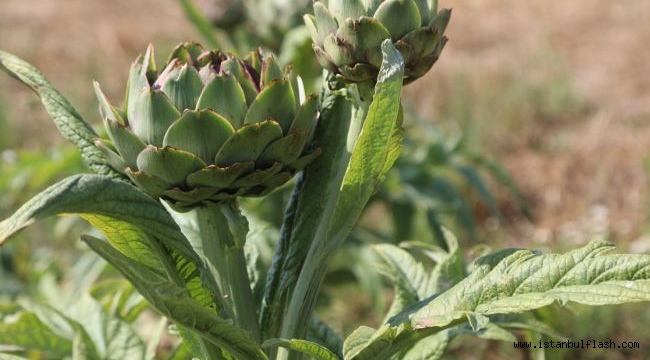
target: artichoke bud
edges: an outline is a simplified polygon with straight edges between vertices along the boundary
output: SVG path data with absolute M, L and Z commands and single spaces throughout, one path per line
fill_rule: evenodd
M 97 83 L 94 84 L 100 110 L 109 139 L 98 139 L 95 144 L 105 155 L 107 163 L 126 176 L 135 184 L 151 195 L 166 200 L 177 210 L 184 211 L 205 203 L 227 201 L 239 196 L 262 196 L 283 184 L 310 163 L 321 151 L 310 144 L 317 116 L 317 98 L 311 95 L 302 100 L 290 68 L 283 70 L 273 57 L 264 57 L 258 49 L 242 59 L 217 51 L 206 51 L 198 43 L 183 43 L 173 50 L 162 71 L 156 71 L 153 47 L 149 46 L 146 52 L 135 61 L 130 70 L 124 109 L 117 108 L 109 102 Z
M 405 61 L 404 84 L 409 83 L 426 73 L 433 65 L 438 58 L 447 40 L 444 33 L 450 18 L 450 9 L 437 10 L 437 0 L 321 0 L 314 3 L 314 15 L 305 15 L 304 19 L 313 41 L 314 50 L 320 64 L 335 75 L 341 83 L 376 82 L 382 58 L 380 45 L 383 40 L 390 38 L 401 53 Z

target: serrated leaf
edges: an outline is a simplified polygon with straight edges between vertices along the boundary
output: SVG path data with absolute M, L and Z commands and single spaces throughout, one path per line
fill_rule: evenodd
M 137 226 L 148 234 L 158 239 L 171 248 L 181 253 L 190 259 L 196 260 L 196 256 L 172 219 L 163 206 L 137 188 L 123 181 L 114 179 L 106 176 L 84 174 L 69 177 L 48 188 L 27 202 L 10 217 L 0 222 L 0 246 L 11 236 L 36 220 L 56 215 L 76 213 L 100 215 L 130 223 Z
M 86 165 L 95 173 L 115 177 L 121 177 L 119 173 L 106 164 L 104 155 L 94 144 L 97 135 L 92 128 L 71 105 L 46 79 L 33 65 L 9 53 L 0 50 L 0 68 L 23 83 L 35 92 L 40 98 L 46 111 L 52 118 L 63 137 L 74 144 L 79 150 Z
M 356 346 L 354 353 L 345 356 L 345 360 L 386 359 L 418 340 L 436 332 L 464 323 L 470 325 L 473 331 L 485 329 L 488 323 L 487 315 L 519 313 L 540 308 L 556 302 L 562 304 L 573 302 L 589 305 L 617 304 L 650 300 L 650 255 L 628 254 L 606 254 L 613 246 L 603 241 L 595 241 L 583 247 L 564 254 L 541 254 L 526 250 L 504 250 L 486 256 L 476 261 L 474 272 L 446 292 L 413 305 L 410 309 L 392 318 L 389 323 L 375 332 L 365 345 Z
M 494 253 L 476 261 L 476 269 L 470 276 L 436 299 L 413 315 L 413 322 L 415 326 L 428 324 L 427 316 L 433 316 L 453 310 L 464 311 L 476 311 L 485 315 L 515 313 L 531 310 L 557 302 L 563 304 L 570 301 L 590 305 L 618 304 L 628 302 L 650 300 L 650 255 L 603 255 L 614 247 L 603 241 L 594 241 L 582 248 L 563 254 L 551 254 L 539 255 L 527 250 Z
M 402 311 L 409 305 L 417 302 L 432 294 L 429 289 L 430 282 L 429 277 L 422 264 L 418 262 L 406 251 L 392 244 L 385 243 L 373 246 L 373 250 L 378 254 L 381 260 L 377 265 L 378 271 L 389 278 L 394 287 L 395 295 L 391 307 L 385 316 L 385 321 L 395 315 Z
M 284 347 L 310 356 L 315 360 L 340 360 L 340 358 L 325 347 L 310 341 L 298 339 L 280 339 L 276 338 L 274 339 L 270 339 L 264 342 L 263 347 L 267 348 L 270 347 Z
M 123 274 L 149 302 L 159 312 L 181 326 L 190 329 L 212 344 L 219 346 L 231 353 L 235 358 L 245 360 L 268 359 L 257 343 L 252 341 L 246 331 L 237 328 L 229 321 L 219 318 L 215 313 L 204 307 L 191 298 L 184 289 L 170 282 L 164 277 L 154 272 L 121 254 L 104 241 L 85 235 L 82 239 L 95 251 L 103 257 Z

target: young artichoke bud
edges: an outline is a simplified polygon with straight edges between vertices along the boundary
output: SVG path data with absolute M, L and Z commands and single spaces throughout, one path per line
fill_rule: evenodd
M 131 67 L 126 98 L 123 110 L 112 106 L 95 83 L 95 88 L 100 104 L 100 110 L 110 140 L 99 140 L 95 143 L 103 150 L 112 167 L 128 176 L 135 184 L 151 195 L 167 200 L 172 206 L 181 211 L 209 202 L 220 202 L 240 196 L 262 196 L 287 181 L 319 154 L 320 149 L 312 149 L 308 144 L 315 124 L 317 112 L 317 100 L 315 96 L 308 97 L 300 104 L 296 82 L 290 75 L 290 69 L 283 71 L 272 57 L 263 58 L 259 51 L 250 53 L 244 60 L 216 51 L 206 51 L 197 43 L 184 43 L 174 49 L 164 69 L 159 74 L 156 68 L 152 45 Z
M 450 18 L 451 11 L 447 9 L 437 10 L 437 0 L 322 0 L 314 2 L 314 15 L 305 15 L 304 19 L 313 39 L 313 46 L 319 63 L 344 82 L 375 82 L 377 77 L 382 58 L 380 47 L 383 40 L 390 38 L 401 53 L 405 61 L 404 83 L 409 83 L 423 75 L 431 68 L 438 58 L 447 40 L 444 33 Z

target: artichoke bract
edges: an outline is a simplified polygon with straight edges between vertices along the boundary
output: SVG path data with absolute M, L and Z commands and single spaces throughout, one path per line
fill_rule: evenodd
M 409 83 L 425 74 L 438 59 L 447 39 L 444 34 L 452 12 L 448 9 L 438 11 L 437 0 L 321 0 L 314 3 L 314 15 L 305 15 L 304 19 L 314 42 L 313 47 L 320 64 L 344 82 L 375 82 L 382 61 L 381 46 L 382 41 L 390 38 L 397 49 L 401 52 L 405 63 L 404 84 Z
M 240 196 L 262 196 L 286 182 L 319 154 L 320 149 L 310 147 L 309 142 L 317 118 L 317 97 L 308 95 L 301 104 L 297 79 L 290 76 L 290 68 L 283 71 L 273 57 L 263 57 L 259 50 L 242 59 L 217 51 L 206 51 L 197 43 L 184 43 L 174 49 L 164 69 L 157 73 L 152 45 L 135 61 L 130 70 L 126 99 L 123 109 L 111 105 L 96 82 L 95 89 L 100 105 L 100 110 L 109 138 L 97 140 L 96 145 L 103 150 L 111 166 L 128 177 L 139 187 L 151 195 L 165 200 L 177 210 L 187 210 L 208 202 L 221 202 Z

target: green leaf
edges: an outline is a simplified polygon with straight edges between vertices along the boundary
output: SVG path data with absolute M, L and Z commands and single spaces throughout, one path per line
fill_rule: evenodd
M 72 213 L 100 215 L 130 223 L 192 260 L 196 260 L 196 256 L 190 247 L 187 241 L 163 206 L 137 188 L 125 182 L 105 176 L 84 174 L 69 177 L 46 189 L 26 203 L 10 217 L 0 222 L 0 246 L 11 236 L 36 220 L 51 216 Z
M 438 333 L 432 336 L 430 336 L 415 343 L 412 348 L 408 350 L 400 360 L 435 360 L 442 359 L 445 354 L 451 340 L 452 340 L 453 336 L 449 330 L 446 330 Z
M 474 272 L 446 292 L 413 305 L 406 311 L 394 317 L 367 340 L 365 344 L 355 346 L 354 350 L 344 359 L 386 359 L 426 336 L 463 323 L 468 323 L 474 331 L 485 329 L 488 323 L 487 315 L 519 313 L 536 309 L 555 303 L 563 304 L 574 302 L 589 305 L 617 304 L 650 300 L 650 255 L 626 254 L 604 254 L 614 248 L 611 244 L 601 241 L 595 241 L 583 247 L 564 254 L 540 254 L 525 250 L 503 250 L 478 259 L 475 263 Z
M 204 307 L 216 309 L 216 305 L 211 292 L 203 285 L 202 277 L 197 264 L 176 252 L 168 249 L 161 245 L 156 238 L 152 238 L 139 228 L 129 223 L 104 216 L 87 214 L 82 216 L 104 234 L 113 247 L 127 257 L 147 267 L 151 270 L 161 275 L 166 275 L 180 286 L 184 287 L 192 298 Z M 117 309 L 123 308 L 122 299 L 118 299 Z M 136 307 L 135 311 L 140 310 Z
M 90 289 L 90 294 L 101 302 L 106 312 L 114 313 L 125 321 L 132 322 L 136 320 L 148 307 L 148 305 L 142 296 L 123 278 L 114 278 L 101 281 Z M 105 264 L 102 258 L 101 262 Z
M 31 312 L 25 311 L 20 312 L 3 317 L 0 326 L 0 344 L 9 344 L 23 348 L 27 350 L 38 350 L 59 358 L 63 358 L 72 352 L 72 343 L 70 339 L 52 329 L 42 322 L 36 315 Z
M 343 339 L 330 327 L 326 323 L 319 319 L 317 315 L 313 314 L 311 318 L 310 325 L 307 335 L 307 339 L 326 348 L 337 356 L 342 358 Z
M 164 277 L 133 260 L 126 257 L 114 249 L 107 242 L 85 235 L 82 239 L 95 251 L 103 257 L 123 274 L 149 302 L 153 307 L 179 325 L 200 334 L 203 339 L 228 351 L 237 359 L 247 360 L 268 359 L 259 346 L 249 338 L 248 333 L 235 327 L 232 322 L 220 318 L 212 311 L 202 306 L 189 296 L 185 290 L 170 282 Z
M 489 322 L 487 318 L 479 314 L 468 312 L 460 312 L 456 311 L 448 314 L 440 318 L 436 325 L 428 328 L 416 329 L 407 322 L 393 322 L 390 324 L 385 324 L 375 331 L 371 328 L 361 327 L 351 334 L 346 340 L 346 344 L 351 344 L 344 348 L 344 360 L 380 360 L 389 359 L 394 355 L 407 348 L 412 346 L 419 341 L 431 335 L 442 332 L 445 330 L 464 323 L 469 322 L 473 323 L 475 327 L 479 328 L 484 326 Z
M 470 206 L 454 184 L 440 176 L 429 179 L 429 182 L 425 188 L 424 195 L 432 199 L 439 199 L 434 203 L 436 212 L 443 213 L 451 213 L 460 226 L 467 232 L 470 239 L 475 240 L 477 238 L 475 221 Z
M 82 348 L 88 358 L 99 358 L 97 346 L 100 344 L 95 343 L 93 339 L 86 330 L 79 322 L 63 313 L 60 309 L 57 309 L 52 306 L 29 302 L 23 302 L 23 306 L 34 314 L 53 331 L 58 334 L 65 334 L 68 338 L 72 339 L 73 349 L 72 348 L 73 357 Z
M 0 50 L 0 68 L 33 90 L 40 98 L 47 112 L 52 118 L 55 124 L 64 138 L 76 145 L 80 152 L 85 163 L 93 172 L 114 177 L 121 177 L 119 173 L 106 164 L 104 155 L 94 144 L 97 135 L 92 128 L 78 113 L 72 106 L 45 78 L 34 66 L 11 54 Z
M 406 251 L 392 244 L 385 243 L 373 246 L 373 249 L 379 256 L 381 260 L 377 265 L 377 270 L 389 278 L 394 287 L 395 295 L 391 307 L 386 315 L 386 320 L 402 311 L 409 305 L 419 301 L 431 294 L 429 287 L 430 284 L 429 277 L 423 266 Z
M 363 347 L 372 339 L 372 335 L 376 333 L 376 329 L 366 326 L 361 326 L 356 329 L 346 338 L 344 343 L 343 348 L 344 359 L 349 359 L 348 354 L 353 354 L 364 348 Z
M 515 313 L 536 309 L 557 302 L 564 304 L 569 301 L 590 305 L 616 304 L 650 300 L 650 255 L 603 255 L 614 247 L 610 244 L 603 241 L 594 241 L 584 247 L 565 254 L 553 254 L 539 255 L 527 250 L 512 251 L 502 251 L 484 257 L 476 261 L 476 268 L 470 276 L 420 310 L 413 314 L 413 322 L 415 326 L 426 325 L 437 315 L 453 310 L 464 311 L 476 311 L 485 315 Z
M 404 64 L 401 56 L 388 39 L 382 43 L 382 50 L 384 57 L 382 65 L 374 92 L 374 98 L 369 109 L 360 134 L 355 146 L 341 186 L 341 191 L 330 228 L 330 232 L 333 246 L 337 246 L 347 236 L 370 197 L 374 192 L 394 162 L 400 150 L 399 145 L 402 136 L 399 130 L 400 125 L 400 101 Z
M 119 359 L 143 359 L 146 347 L 131 325 L 114 315 L 105 312 L 101 304 L 87 294 L 78 298 L 78 299 L 65 309 L 59 309 L 69 322 L 73 323 L 76 328 L 83 329 L 84 333 L 88 335 L 89 340 L 85 341 L 87 348 L 93 346 L 102 357 L 113 357 Z
M 310 341 L 297 339 L 293 339 L 289 340 L 285 339 L 276 339 L 270 339 L 264 342 L 263 347 L 267 348 L 270 347 L 283 347 L 303 353 L 310 356 L 316 360 L 340 360 L 340 358 L 325 347 Z
M 128 257 L 139 262 L 144 265 L 156 270 L 162 270 L 163 268 L 159 258 L 154 252 L 150 243 L 151 239 L 147 239 L 148 235 L 141 229 L 127 222 L 116 220 L 110 217 L 100 215 L 84 214 L 81 216 L 86 220 L 94 227 L 103 233 L 107 238 L 112 246 Z

